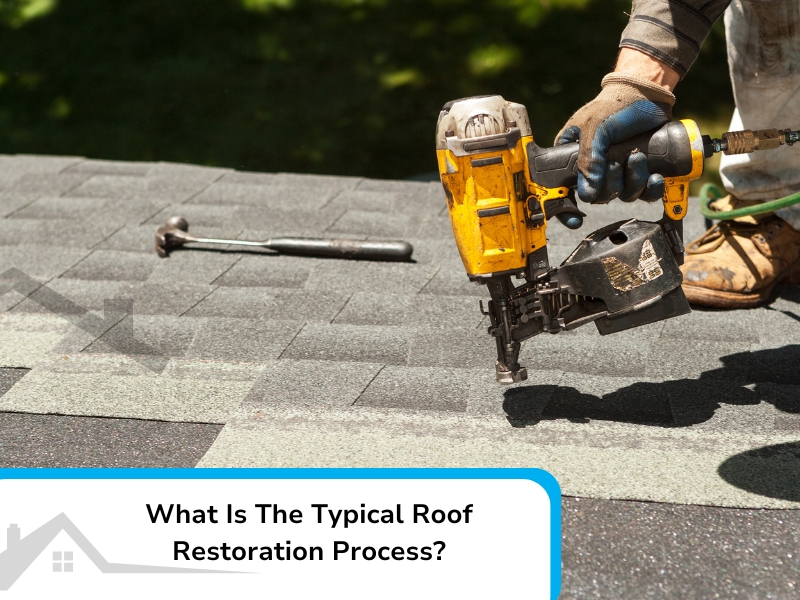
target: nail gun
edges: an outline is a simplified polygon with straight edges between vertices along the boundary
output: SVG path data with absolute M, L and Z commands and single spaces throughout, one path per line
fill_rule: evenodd
M 506 101 L 500 96 L 480 96 L 448 102 L 442 109 L 437 123 L 436 144 L 439 173 L 445 191 L 454 237 L 469 279 L 488 288 L 491 299 L 481 311 L 490 318 L 489 333 L 497 343 L 496 379 L 501 385 L 527 380 L 527 371 L 518 361 L 522 341 L 544 332 L 556 333 L 593 322 L 602 336 L 691 312 L 681 288 L 682 276 L 678 266 L 683 263 L 682 220 L 687 213 L 690 182 L 703 174 L 704 160 L 719 151 L 734 154 L 778 147 L 798 141 L 798 131 L 776 129 L 727 133 L 717 140 L 701 134 L 695 121 L 679 120 L 611 147 L 608 158 L 622 165 L 634 150 L 645 153 L 650 172 L 665 176 L 664 215 L 657 223 L 632 219 L 615 223 L 589 234 L 561 265 L 553 268 L 548 261 L 546 230 L 548 220 L 554 218 L 573 230 L 582 225 L 584 215 L 576 205 L 578 142 L 543 149 L 534 142 L 525 106 Z M 512 278 L 524 281 L 514 286 Z

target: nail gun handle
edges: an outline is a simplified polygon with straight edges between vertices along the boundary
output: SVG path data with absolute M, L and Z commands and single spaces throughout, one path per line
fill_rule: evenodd
M 650 172 L 660 174 L 667 178 L 689 177 L 693 172 L 694 168 L 690 126 L 684 121 L 669 122 L 659 128 L 634 137 L 610 148 L 608 155 L 609 160 L 623 164 L 635 149 L 646 154 Z M 578 170 L 577 165 L 579 146 L 577 142 L 565 144 L 549 148 L 542 148 L 531 142 L 526 147 L 531 181 L 547 188 L 567 187 L 571 188 L 577 185 Z

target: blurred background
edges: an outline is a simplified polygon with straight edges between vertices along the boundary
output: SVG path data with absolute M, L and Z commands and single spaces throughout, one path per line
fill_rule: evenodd
M 0 153 L 75 155 L 106 159 L 185 162 L 249 170 L 336 174 L 401 179 L 435 176 L 434 129 L 439 110 L 448 99 L 495 92 L 528 106 L 536 141 L 547 146 L 572 112 L 597 94 L 601 77 L 612 69 L 631 0 L 127 0 L 0 0 Z M 727 128 L 733 106 L 721 23 L 717 24 L 689 76 L 677 88 L 676 118 L 695 118 L 705 133 L 717 135 Z

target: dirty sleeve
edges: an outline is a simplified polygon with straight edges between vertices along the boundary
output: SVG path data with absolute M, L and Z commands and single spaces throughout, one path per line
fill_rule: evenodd
M 633 0 L 629 23 L 622 35 L 620 46 L 637 49 L 663 62 L 675 70 L 683 78 L 698 55 L 701 47 L 713 25 L 731 2 L 731 0 Z

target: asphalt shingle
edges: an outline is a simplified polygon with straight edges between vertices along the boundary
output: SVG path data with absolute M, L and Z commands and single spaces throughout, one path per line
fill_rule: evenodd
M 412 216 L 400 214 L 390 214 L 356 210 L 348 210 L 331 225 L 325 231 L 331 234 L 352 234 L 366 235 L 372 238 L 393 238 L 416 237 L 424 220 L 418 216 Z
M 494 342 L 487 334 L 484 327 L 473 329 L 461 329 L 454 331 L 430 328 L 420 328 L 412 331 L 408 360 L 408 364 L 414 366 L 428 366 L 466 368 L 484 368 L 493 373 L 496 359 L 496 344 L 485 342 Z M 541 366 L 532 364 L 537 368 Z
M 244 402 L 251 408 L 255 408 L 285 404 L 299 406 L 349 406 L 356 402 L 370 383 L 381 370 L 383 365 L 371 363 L 347 363 L 335 361 L 283 359 L 274 362 L 267 367 L 249 393 Z
M 664 379 L 685 378 L 721 379 L 723 380 L 745 382 L 747 370 L 748 355 L 751 345 L 747 343 L 699 341 L 693 340 L 659 340 L 651 343 L 644 372 L 646 377 L 656 377 Z
M 202 324 L 200 320 L 167 316 L 141 315 L 134 315 L 126 317 L 107 331 L 82 352 L 90 354 L 98 354 L 117 353 L 125 355 L 154 355 L 166 357 L 180 357 L 184 356 Z
M 69 172 L 74 173 L 86 173 L 94 175 L 113 175 L 136 176 L 144 176 L 150 171 L 155 163 L 115 161 L 108 160 L 83 160 L 69 167 Z
M 67 219 L 35 219 L 7 218 L 0 220 L 0 246 L 19 246 L 26 245 L 49 246 L 90 249 L 112 235 L 120 225 L 90 221 Z
M 64 278 L 50 280 L 46 287 L 63 297 L 63 301 L 56 301 L 55 305 L 59 315 L 70 314 L 82 314 L 82 310 L 97 310 L 102 311 L 106 300 L 118 297 L 120 290 L 127 284 L 123 282 L 103 280 L 86 281 Z M 51 312 L 41 304 L 41 297 L 44 292 L 37 291 L 25 298 L 13 308 L 12 313 L 46 313 Z
M 720 342 L 754 343 L 760 341 L 760 329 L 757 324 L 764 318 L 763 310 L 739 310 L 733 311 L 693 310 L 693 313 L 666 320 L 660 337 L 666 339 Z
M 4 394 L 7 391 L 25 375 L 30 370 L 23 368 L 16 368 L 0 367 L 0 395 Z
M 590 375 L 602 375 L 616 377 L 647 377 L 650 370 L 658 370 L 666 376 L 670 376 L 669 367 L 661 364 L 661 356 L 654 354 L 653 346 L 662 344 L 651 338 L 660 332 L 661 323 L 641 327 L 641 335 L 626 336 L 624 332 L 601 337 L 593 324 L 572 332 L 562 332 L 554 335 L 548 334 L 541 334 L 527 341 L 523 346 L 519 357 L 523 364 L 530 364 L 543 369 L 557 369 Z
M 329 259 L 315 261 L 304 287 L 310 290 L 328 290 L 356 292 L 366 290 L 383 290 L 389 293 L 416 293 L 423 289 L 439 268 L 434 265 L 417 265 L 409 263 L 386 263 Z
M 359 325 L 387 325 L 426 326 L 432 329 L 467 328 L 476 328 L 484 318 L 478 308 L 478 302 L 471 298 L 459 297 L 433 296 L 421 298 L 417 295 L 382 294 L 369 292 L 355 292 L 335 319 L 335 323 Z
M 421 294 L 430 295 L 437 295 L 454 296 L 458 295 L 475 297 L 488 300 L 488 293 L 485 287 L 469 281 L 467 276 L 463 271 L 463 266 L 460 260 L 457 261 L 451 260 L 442 264 L 436 271 L 434 275 L 425 285 L 420 291 Z
M 363 180 L 362 178 L 341 176 L 311 175 L 288 173 L 279 173 L 274 176 L 274 184 L 279 186 L 292 187 L 299 189 L 306 189 L 310 188 L 339 190 L 339 191 L 356 189 Z
M 124 281 L 146 281 L 159 264 L 159 257 L 154 253 L 150 254 L 103 250 L 96 250 L 62 276 L 68 279 L 95 280 Z
M 37 193 L 11 191 L 0 191 L 0 218 L 5 218 L 14 214 L 37 200 L 41 196 Z M 0 178 L 0 185 L 3 181 Z M 2 190 L 2 184 L 0 188 Z
M 251 318 L 255 319 L 270 314 L 270 310 L 278 304 L 278 298 L 284 299 L 292 292 L 278 288 L 254 287 L 230 287 L 220 286 L 185 314 L 189 316 L 196 317 L 224 317 Z
M 231 205 L 186 203 L 169 205 L 149 219 L 148 223 L 158 226 L 163 225 L 171 216 L 180 215 L 187 219 L 192 233 L 199 232 L 199 227 L 213 227 L 224 228 L 231 232 L 226 237 L 230 239 L 235 238 L 238 233 L 246 229 L 263 232 L 263 239 L 276 236 L 319 236 L 341 216 L 341 212 L 322 209 L 317 211 L 303 212 L 301 217 L 300 211 L 289 207 L 275 208 L 259 205 Z
M 404 324 L 406 311 L 410 303 L 414 302 L 415 296 L 411 295 L 382 294 L 367 292 L 355 292 L 341 311 L 336 317 L 335 323 L 340 324 L 363 325 L 389 325 L 399 326 Z
M 15 246 L 0 246 L 0 274 L 4 273 L 9 269 L 14 268 L 18 269 L 29 276 L 44 282 L 61 275 L 89 255 L 89 250 L 70 247 L 38 246 L 34 245 L 22 244 Z
M 800 512 L 759 510 L 735 511 L 726 508 L 572 498 L 564 498 L 562 504 L 563 528 L 563 559 L 562 600 L 579 600 L 587 598 L 649 598 L 656 600 L 675 598 L 791 598 L 796 592 L 800 558 L 797 553 Z
M 411 410 L 437 410 L 453 412 L 465 412 L 469 403 L 471 382 L 467 374 L 449 368 L 387 366 L 375 378 L 361 395 L 355 405 L 359 406 L 385 408 L 397 408 Z
M 104 198 L 74 198 L 66 199 L 50 196 L 38 197 L 35 202 L 29 204 L 24 208 L 15 212 L 12 218 L 33 219 L 82 219 L 94 214 L 101 210 L 108 200 Z
M 280 356 L 302 328 L 303 323 L 296 321 L 280 321 L 222 318 L 202 318 L 202 324 L 186 356 L 198 360 L 218 360 L 230 362 L 242 362 L 265 363 Z M 187 320 L 184 316 L 181 321 Z
M 223 184 L 238 184 L 258 186 L 269 186 L 274 185 L 279 176 L 273 173 L 252 172 L 232 171 L 221 176 L 218 181 Z
M 207 284 L 212 284 L 221 276 L 234 266 L 241 257 L 233 253 L 210 252 L 173 252 L 166 258 L 158 258 L 154 268 L 148 277 L 148 281 L 152 283 L 177 283 L 184 282 L 190 284 L 196 283 Z M 148 256 L 155 256 L 154 253 Z
M 47 357 L 52 348 L 73 328 L 68 322 L 53 315 L 23 315 L 4 313 L 0 317 L 0 367 L 15 368 L 32 368 L 39 362 Z
M 197 284 L 177 283 L 152 283 L 148 282 L 140 283 L 130 283 L 126 282 L 119 289 L 119 297 L 134 299 L 134 314 L 171 315 L 182 315 L 191 309 L 214 290 L 213 286 Z
M 362 191 L 344 191 L 339 193 L 329 201 L 329 206 L 340 208 L 342 212 L 350 210 L 384 213 L 393 212 L 399 203 L 398 195 L 394 193 Z
M 213 443 L 221 429 L 222 425 L 120 419 L 0 413 L 0 464 L 7 468 L 193 468 Z M 58 451 L 54 452 L 54 440 L 58 440 Z
M 451 239 L 437 239 L 425 238 L 427 239 L 409 237 L 405 240 L 412 244 L 414 250 L 412 258 L 416 264 L 434 264 L 438 265 L 449 264 L 459 264 L 461 263 L 455 242 Z
M 61 173 L 87 161 L 79 157 L 69 157 L 38 155 L 31 155 L 19 154 L 21 155 L 7 156 L 3 157 L 2 165 L 0 165 L 0 172 L 22 175 L 31 173 L 34 174 L 44 175 Z
M 0 295 L 0 366 L 32 369 L 0 397 L 0 410 L 60 414 L 16 422 L 29 431 L 68 436 L 71 429 L 109 436 L 108 460 L 100 459 L 100 445 L 86 445 L 87 465 L 156 465 L 155 452 L 136 460 L 129 452 L 146 436 L 199 436 L 205 441 L 184 454 L 166 442 L 153 442 L 173 457 L 161 466 L 188 465 L 207 447 L 201 466 L 525 466 L 551 469 L 568 494 L 775 508 L 793 506 L 781 465 L 766 456 L 770 447 L 788 465 L 800 425 L 796 339 L 800 332 L 800 292 L 783 285 L 769 308 L 746 311 L 704 311 L 602 338 L 591 324 L 570 333 L 537 336 L 524 344 L 520 360 L 528 367 L 528 380 L 505 389 L 494 382 L 496 349 L 477 301 L 488 299 L 487 289 L 468 282 L 454 242 L 440 184 L 284 174 L 247 173 L 167 163 L 125 163 L 54 157 L 0 157 L 0 265 L 19 268 L 64 298 L 50 296 L 57 316 L 40 305 L 49 291 Z M 155 257 L 154 229 L 179 213 L 187 218 L 193 235 L 260 240 L 279 235 L 406 239 L 415 245 L 414 262 L 400 264 L 282 256 L 259 250 L 240 252 L 231 247 L 175 250 L 167 260 Z M 631 217 L 659 219 L 662 206 L 613 202 L 605 206 L 581 206 L 588 214 L 583 230 L 569 231 L 554 222 L 548 230 L 551 261 L 559 264 L 590 230 Z M 93 418 L 168 420 L 166 425 L 99 428 Z M 133 300 L 133 317 L 106 308 L 107 301 Z M 80 464 L 65 452 L 59 460 L 31 459 L 35 465 Z M 704 220 L 691 210 L 685 231 L 701 232 Z M 193 427 L 185 422 L 227 424 L 213 444 L 219 427 Z M 0 460 L 24 465 L 15 449 Z M 730 475 L 742 464 L 741 478 Z
M 165 204 L 169 202 L 182 203 L 196 196 L 208 187 L 209 183 L 201 179 L 168 176 L 156 177 L 151 177 L 115 175 L 95 175 L 71 192 L 68 196 L 104 198 L 154 198 Z
M 198 423 L 225 423 L 234 409 L 240 404 L 253 384 L 262 366 L 193 362 L 172 363 L 159 375 L 129 357 L 117 354 L 108 354 L 103 356 L 90 355 L 55 357 L 48 361 L 41 361 L 21 380 L 0 398 L 0 411 L 115 417 Z
M 275 210 L 292 210 L 300 213 L 317 210 L 329 202 L 338 192 L 334 189 L 303 188 L 299 189 L 291 186 L 263 185 L 256 185 L 244 183 L 232 183 L 226 178 L 208 187 L 191 199 L 189 203 L 226 206 L 247 205 L 262 207 L 268 207 Z
M 39 196 L 60 196 L 70 192 L 89 179 L 90 175 L 76 172 L 63 172 L 61 173 L 26 173 L 21 175 L 12 185 L 7 188 L 9 194 L 17 193 L 26 194 L 35 194 Z
M 406 364 L 409 340 L 409 333 L 405 328 L 387 326 L 379 327 L 348 325 L 333 325 L 307 324 L 283 353 L 282 358 L 308 359 L 337 361 L 350 361 L 389 364 Z
M 433 186 L 427 182 L 420 182 L 400 180 L 386 180 L 364 179 L 360 181 L 355 189 L 360 192 L 375 192 L 401 194 L 412 196 L 417 195 L 432 195 L 431 188 L 444 197 L 441 185 L 437 181 Z
M 316 292 L 299 289 L 258 287 L 234 287 L 220 286 L 187 313 L 187 316 L 233 317 L 259 319 L 264 318 L 275 320 L 296 320 L 306 322 L 318 322 L 329 323 L 337 316 L 349 299 L 348 293 L 324 292 Z
M 105 227 L 110 235 L 123 225 L 129 223 L 139 223 L 146 220 L 163 209 L 167 202 L 154 198 L 135 198 L 125 199 L 94 197 L 43 197 L 28 205 L 9 216 L 13 219 L 68 219 L 79 220 L 93 223 L 101 227 Z
M 288 288 L 300 288 L 306 283 L 312 270 L 316 266 L 316 261 L 307 258 L 291 256 L 271 255 L 245 255 L 231 268 L 214 281 L 215 285 L 237 287 L 265 287 Z

